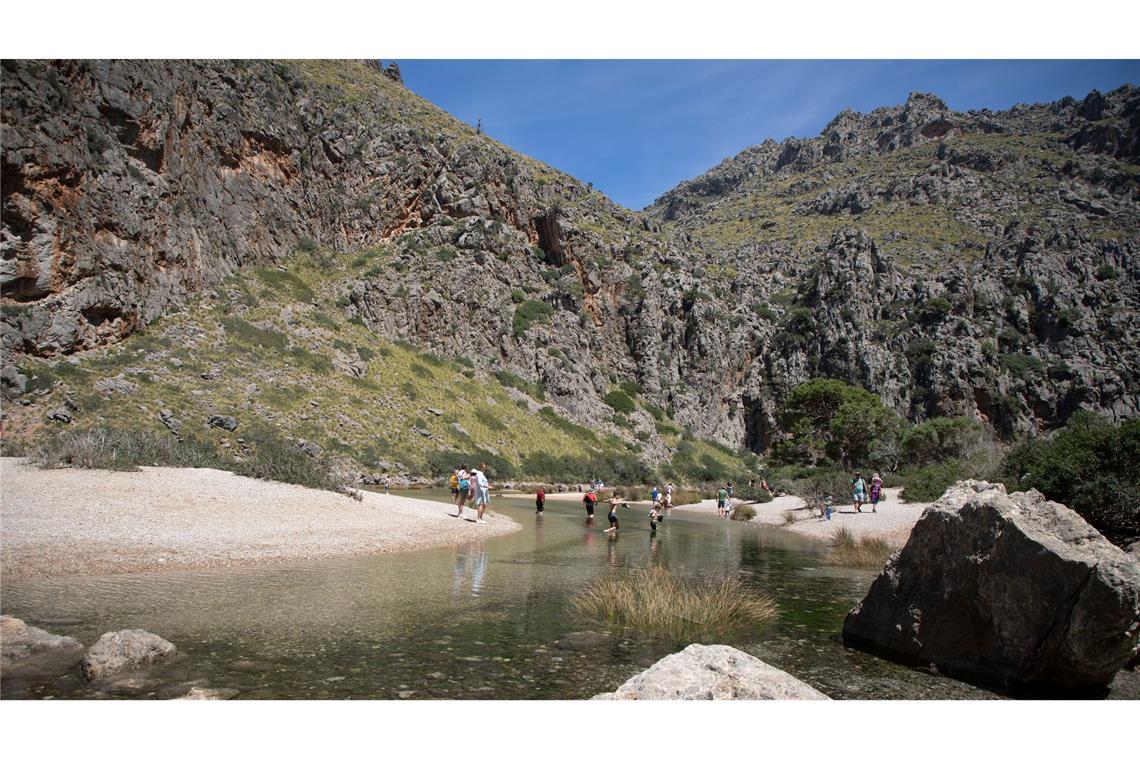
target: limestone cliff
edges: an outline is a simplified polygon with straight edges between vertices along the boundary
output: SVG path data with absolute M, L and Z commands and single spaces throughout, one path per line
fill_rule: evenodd
M 643 213 L 625 210 L 576 180 L 508 149 L 408 92 L 393 69 L 361 62 L 3 62 L 3 214 L 2 253 L 4 385 L 11 395 L 26 387 L 25 362 L 87 353 L 216 292 L 228 276 L 288 261 L 298 251 L 324 251 L 373 264 L 335 272 L 337 318 L 358 320 L 376 335 L 471 363 L 479 374 L 503 368 L 535 386 L 567 417 L 643 444 L 653 458 L 665 454 L 654 434 L 663 412 L 701 436 L 761 451 L 776 433 L 774 411 L 793 384 L 821 374 L 864 385 L 911 419 L 950 413 L 982 416 L 1002 432 L 1060 424 L 1079 406 L 1122 420 L 1140 413 L 1137 279 L 1140 92 L 1133 88 L 1003 112 L 954 113 L 935 97 L 915 95 L 903 106 L 837 116 L 819 138 L 761 144 L 669 192 Z M 636 387 L 637 404 L 616 411 L 613 390 Z M 304 346 L 304 335 L 289 333 L 285 347 Z

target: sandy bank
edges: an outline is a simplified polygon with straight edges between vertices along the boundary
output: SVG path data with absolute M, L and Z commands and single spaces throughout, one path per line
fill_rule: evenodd
M 804 535 L 826 541 L 831 539 L 836 529 L 845 527 L 858 538 L 878 537 L 896 546 L 903 546 L 910 534 L 911 530 L 929 503 L 907 503 L 899 500 L 899 488 L 883 489 L 887 499 L 879 503 L 877 512 L 871 513 L 868 505 L 862 513 L 856 513 L 851 504 L 840 504 L 829 522 L 820 518 L 814 513 L 809 515 L 804 499 L 793 496 L 776 497 L 771 502 L 753 505 L 758 514 L 749 524 L 776 526 Z M 675 510 L 701 512 L 716 515 L 716 500 L 706 500 L 699 503 L 675 507 Z M 796 517 L 796 522 L 790 525 L 786 522 L 785 513 Z
M 221 470 L 178 468 L 143 468 L 139 473 L 66 469 L 44 471 L 14 458 L 0 458 L 0 565 L 4 579 L 89 574 L 122 573 L 156 569 L 258 563 L 427 548 L 507 534 L 521 527 L 505 516 L 488 513 L 485 525 L 448 517 L 450 505 L 405 497 L 365 492 L 362 503 L 343 495 L 296 486 L 241 477 Z

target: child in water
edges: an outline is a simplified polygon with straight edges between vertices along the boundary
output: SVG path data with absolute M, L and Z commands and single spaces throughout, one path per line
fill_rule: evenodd
M 608 519 L 610 526 L 603 532 L 616 532 L 619 528 L 619 521 L 617 515 L 617 508 L 623 503 L 616 492 L 608 501 L 610 508 L 608 515 Z
M 662 518 L 662 509 L 659 501 L 655 501 L 649 514 L 651 532 L 656 532 L 658 525 Z

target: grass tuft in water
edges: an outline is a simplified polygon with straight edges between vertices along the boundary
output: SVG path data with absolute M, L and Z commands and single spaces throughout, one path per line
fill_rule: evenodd
M 706 584 L 686 582 L 664 569 L 657 567 L 618 576 L 603 577 L 571 599 L 571 605 L 578 614 L 608 625 L 631 629 L 644 634 L 680 640 L 689 640 L 718 636 L 765 623 L 776 615 L 776 605 L 770 598 L 755 593 L 734 578 Z
M 737 504 L 732 510 L 730 516 L 732 520 L 741 521 L 747 521 L 751 520 L 757 516 L 757 512 L 754 506 L 747 504 Z
M 836 530 L 831 542 L 832 548 L 825 560 L 829 564 L 846 567 L 869 568 L 882 568 L 893 553 L 895 549 L 884 540 L 875 537 L 859 539 L 854 536 L 848 528 L 842 527 Z

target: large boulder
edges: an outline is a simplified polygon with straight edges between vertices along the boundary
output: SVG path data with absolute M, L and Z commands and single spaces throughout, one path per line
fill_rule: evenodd
M 1072 691 L 1101 690 L 1132 656 L 1140 630 L 1140 564 L 1093 529 L 1077 513 L 1032 491 L 1007 494 L 1003 485 L 979 481 L 959 482 L 923 513 L 904 548 L 894 555 L 862 601 L 847 616 L 843 630 L 844 643 L 904 661 L 936 665 L 948 674 L 1011 688 Z
M 22 620 L 8 616 L 0 616 L 0 672 L 6 677 L 56 674 L 65 672 L 77 664 L 83 657 L 84 646 L 74 638 L 52 634 L 42 629 L 28 625 Z
M 614 692 L 597 695 L 593 699 L 612 700 L 665 700 L 830 699 L 811 686 L 747 653 L 728 646 L 692 644 L 680 652 L 665 657 L 646 670 L 628 680 Z
M 88 681 L 103 678 L 107 676 L 148 666 L 176 654 L 177 650 L 174 644 L 156 635 L 140 629 L 129 629 L 116 632 L 109 632 L 102 635 L 96 644 L 89 649 L 82 661 L 83 674 Z

